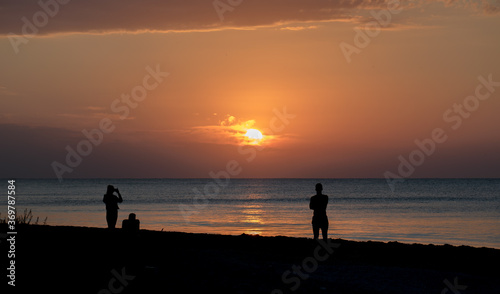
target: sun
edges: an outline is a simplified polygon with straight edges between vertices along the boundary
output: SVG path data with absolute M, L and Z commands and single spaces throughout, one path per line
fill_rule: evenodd
M 263 139 L 263 135 L 262 134 L 259 130 L 255 129 L 248 129 L 245 135 L 244 136 L 248 137 L 250 139 L 255 140 L 259 140 Z

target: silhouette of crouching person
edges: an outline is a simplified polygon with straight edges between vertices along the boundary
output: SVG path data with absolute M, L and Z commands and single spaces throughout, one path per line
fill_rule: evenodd
M 108 185 L 106 194 L 104 196 L 103 201 L 106 205 L 106 219 L 108 226 L 109 229 L 113 229 L 115 228 L 118 217 L 118 203 L 122 203 L 123 201 L 122 197 L 118 189 L 115 189 L 113 185 Z M 117 192 L 118 196 L 117 196 L 112 193 Z
M 126 231 L 128 233 L 138 233 L 140 229 L 140 222 L 137 218 L 136 220 L 136 216 L 134 213 L 130 213 L 128 219 L 124 219 L 122 222 L 122 229 Z

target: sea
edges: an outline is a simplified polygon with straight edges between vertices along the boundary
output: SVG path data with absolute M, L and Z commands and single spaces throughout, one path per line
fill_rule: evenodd
M 396 184 L 393 192 L 385 179 L 207 179 L 66 179 L 60 182 L 56 179 L 16 179 L 16 212 L 21 215 L 31 210 L 33 217 L 31 223 L 75 226 L 106 227 L 105 205 L 102 201 L 107 185 L 113 185 L 120 190 L 123 200 L 120 205 L 118 225 L 133 212 L 140 221 L 141 229 L 235 235 L 245 234 L 267 236 L 312 237 L 310 199 L 315 193 L 315 183 L 322 183 L 324 188 L 323 194 L 330 196 L 327 211 L 329 222 L 329 237 L 363 241 L 395 241 L 407 243 L 466 245 L 478 247 L 500 248 L 500 179 L 407 179 Z M 0 219 L 6 216 L 8 206 L 3 204 Z M 5 191 L 8 184 L 5 178 Z

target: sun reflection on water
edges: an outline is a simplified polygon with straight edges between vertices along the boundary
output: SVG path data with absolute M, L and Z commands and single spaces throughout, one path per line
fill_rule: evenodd
M 245 234 L 253 235 L 257 235 L 262 234 L 262 226 L 266 224 L 261 216 L 265 213 L 261 204 L 246 204 L 241 206 L 241 210 L 242 216 L 241 222 L 249 226 L 244 231 Z

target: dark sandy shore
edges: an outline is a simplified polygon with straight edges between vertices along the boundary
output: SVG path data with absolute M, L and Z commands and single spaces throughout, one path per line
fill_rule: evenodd
M 394 242 L 358 242 L 336 239 L 323 243 L 304 238 L 214 235 L 140 230 L 139 235 L 129 235 L 120 230 L 112 232 L 99 228 L 30 225 L 18 228 L 16 239 L 16 290 L 26 293 L 253 293 L 462 293 L 500 293 L 500 249 L 476 248 L 465 246 L 405 244 Z M 8 251 L 7 244 L 3 238 L 1 246 L 4 257 Z M 5 273 L 1 279 L 6 284 Z

